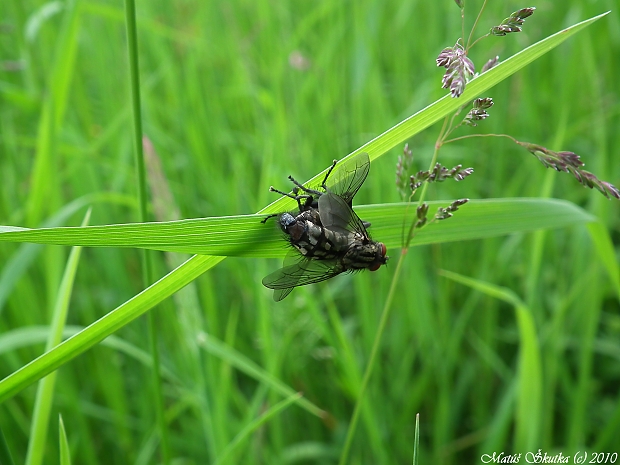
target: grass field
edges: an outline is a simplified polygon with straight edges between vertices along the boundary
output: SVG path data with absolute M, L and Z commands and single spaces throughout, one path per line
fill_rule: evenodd
M 372 162 L 369 176 L 354 201 L 375 239 L 388 244 L 389 266 L 296 289 L 278 304 L 260 280 L 281 265 L 286 245 L 274 227 L 261 225 L 256 213 L 279 198 L 268 187 L 289 188 L 287 175 L 305 181 L 445 95 L 435 57 L 461 35 L 461 15 L 454 1 L 393 0 L 256 2 L 241 0 L 214 2 L 153 0 L 138 2 L 136 18 L 149 221 L 235 216 L 224 221 L 173 223 L 170 228 L 57 230 L 26 238 L 27 232 L 0 226 L 0 430 L 0 463 L 39 464 L 66 463 L 65 452 L 74 464 L 412 464 L 419 413 L 418 464 L 484 463 L 485 455 L 537 453 L 573 455 L 620 452 L 620 278 L 618 262 L 620 202 L 579 185 L 572 175 L 546 169 L 524 149 L 501 137 L 468 138 L 443 146 L 437 157 L 443 165 L 475 168 L 465 181 L 428 184 L 424 200 L 444 206 L 459 198 L 471 198 L 450 220 L 426 226 L 401 255 L 404 205 L 394 182 L 397 161 L 407 141 L 415 159 L 409 174 L 428 169 L 444 119 L 422 131 L 407 123 L 367 146 Z M 5 0 L 0 8 L 0 225 L 25 228 L 141 223 L 132 95 L 124 2 L 108 0 L 27 1 Z M 474 36 L 479 37 L 516 9 L 535 6 L 521 33 L 484 39 L 470 51 L 477 70 L 496 54 L 503 60 L 567 27 L 612 10 L 479 96 L 494 98 L 491 116 L 476 128 L 459 128 L 453 135 L 502 133 L 558 151 L 575 151 L 598 178 L 620 185 L 620 91 L 620 16 L 616 0 L 520 3 L 512 1 L 488 3 Z M 483 2 L 471 0 L 465 10 L 466 37 Z M 26 365 L 72 334 L 76 337 L 30 366 Z M 144 271 L 145 253 L 136 244 L 161 250 L 148 254 L 151 272 Z M 187 262 L 145 294 L 140 291 Z M 196 257 L 162 250 L 211 253 Z

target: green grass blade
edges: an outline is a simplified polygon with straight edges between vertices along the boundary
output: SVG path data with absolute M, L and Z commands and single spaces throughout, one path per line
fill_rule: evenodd
M 5 465 L 15 465 L 7 443 L 3 432 L 0 427 L 0 464 Z
M 283 257 L 287 251 L 283 244 L 282 234 L 274 223 L 260 224 L 261 215 L 244 215 L 174 221 L 168 222 L 39 229 L 0 227 L 0 241 L 30 242 L 61 245 L 78 245 L 92 247 L 127 247 L 218 256 L 261 257 Z M 454 217 L 423 228 L 413 240 L 411 245 L 420 245 L 472 239 L 477 239 L 550 228 L 559 228 L 595 220 L 592 216 L 570 202 L 553 199 L 516 199 L 473 200 L 461 208 Z M 361 206 L 354 208 L 360 217 L 372 223 L 371 233 L 382 240 L 388 248 L 401 248 L 403 220 L 408 225 L 415 215 L 415 207 L 404 203 Z M 440 206 L 447 206 L 448 201 L 429 201 L 429 215 Z
M 538 443 L 543 422 L 542 413 L 542 389 L 543 383 L 541 354 L 534 319 L 530 309 L 523 304 L 515 307 L 519 333 L 520 347 L 518 369 L 519 380 L 518 385 L 515 442 L 515 450 L 533 450 Z
M 614 249 L 614 245 L 608 231 L 602 223 L 597 221 L 588 224 L 588 230 L 595 246 L 598 256 L 605 268 L 609 276 L 612 285 L 619 299 L 620 297 L 620 268 L 616 259 L 616 254 Z
M 16 283 L 19 279 L 31 265 L 41 250 L 40 246 L 32 244 L 28 244 L 19 248 L 4 264 L 0 274 L 0 315 L 4 308 L 6 300 L 14 288 Z M 93 203 L 118 203 L 127 204 L 127 198 L 116 194 L 106 193 L 96 194 L 98 193 L 83 196 L 72 201 L 61 208 L 41 224 L 43 228 L 55 227 L 67 222 L 69 218 L 79 210 Z
M 55 193 L 59 190 L 54 184 L 59 177 L 56 172 L 55 155 L 55 144 L 57 133 L 62 123 L 67 105 L 70 86 L 75 68 L 75 61 L 79 42 L 78 37 L 80 22 L 80 10 L 75 0 L 66 2 L 64 7 L 62 28 L 55 49 L 54 67 L 51 71 L 49 81 L 50 92 L 48 92 L 41 113 L 38 130 L 35 162 L 32 173 L 31 191 L 27 206 L 27 224 L 39 224 L 41 219 L 46 213 L 45 209 L 50 205 L 50 199 L 55 197 Z
M 536 331 L 536 327 L 531 311 L 512 290 L 443 270 L 441 275 L 512 305 L 515 309 L 515 314 L 519 331 L 519 350 L 518 373 L 517 402 L 515 418 L 516 426 L 515 433 L 515 450 L 531 450 L 536 447 L 542 426 L 542 389 L 543 383 L 541 354 Z
M 144 291 L 80 332 L 76 334 L 29 364 L 0 381 L 0 403 L 13 396 L 29 385 L 68 362 L 142 314 L 196 278 L 205 271 L 214 266 L 223 259 L 216 257 L 194 256 L 178 268 Z M 234 366 L 286 396 L 294 394 L 292 389 L 265 373 L 251 362 L 213 338 L 209 338 L 204 344 L 205 349 L 227 361 Z M 313 414 L 322 417 L 324 412 L 306 399 L 300 397 L 298 404 Z M 4 344 L 12 344 L 8 341 Z
M 295 391 L 280 381 L 258 366 L 254 362 L 235 351 L 222 342 L 213 337 L 209 337 L 202 343 L 202 347 L 210 353 L 227 362 L 249 376 L 267 385 L 277 392 L 285 396 L 295 396 Z M 296 402 L 312 414 L 325 419 L 326 413 L 301 396 Z
M 18 349 L 45 343 L 49 337 L 50 331 L 50 326 L 37 325 L 17 328 L 0 333 L 0 355 L 9 353 Z M 105 338 L 100 345 L 121 353 L 147 367 L 152 366 L 152 359 L 148 352 L 136 346 L 117 336 L 112 335 Z M 77 334 L 86 328 L 80 326 L 67 325 L 63 330 L 62 337 L 67 339 Z M 173 383 L 179 383 L 178 377 L 174 374 L 172 369 L 163 365 L 162 372 L 163 377 Z
M 29 465 L 37 465 L 43 463 L 49 422 L 54 395 L 56 373 L 51 373 L 40 382 L 36 394 L 33 416 L 30 429 L 30 440 L 28 444 L 27 458 L 25 463 Z M 81 251 L 81 247 L 73 247 L 67 262 L 52 315 L 52 322 L 46 345 L 46 351 L 50 350 L 61 342 L 62 335 L 65 325 L 74 282 Z M 90 209 L 86 214 L 82 224 L 87 224 L 90 216 Z
M 74 358 L 138 317 L 160 302 L 191 282 L 203 273 L 220 262 L 223 258 L 202 256 L 194 256 L 183 264 L 145 290 L 89 326 L 83 331 L 72 337 L 0 381 L 0 403 L 20 392 L 24 388 L 30 385 Z
M 245 426 L 235 437 L 222 453 L 215 463 L 217 465 L 222 464 L 227 462 L 232 453 L 249 437 L 251 433 L 255 431 L 267 422 L 273 417 L 291 405 L 302 397 L 302 393 L 296 393 L 278 403 L 262 414 L 257 418 Z
M 64 423 L 62 419 L 62 415 L 59 415 L 59 438 L 60 460 L 60 465 L 71 465 L 70 449 L 69 446 L 65 428 Z
M 414 465 L 418 465 L 419 461 L 419 443 L 420 431 L 419 418 L 419 414 L 420 413 L 416 414 L 415 425 L 415 433 L 413 449 L 413 455 L 412 464 Z

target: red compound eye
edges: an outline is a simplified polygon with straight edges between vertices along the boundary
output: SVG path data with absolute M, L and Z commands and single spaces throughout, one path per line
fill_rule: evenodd
M 381 258 L 372 264 L 367 268 L 371 271 L 375 271 L 378 270 L 381 266 L 382 265 L 386 263 L 386 258 L 385 258 L 387 251 L 385 244 L 381 243 L 379 243 L 379 244 L 381 251 Z

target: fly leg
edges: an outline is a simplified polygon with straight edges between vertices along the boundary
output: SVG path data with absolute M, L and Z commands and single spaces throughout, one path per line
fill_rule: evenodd
M 323 193 L 313 189 L 305 187 L 291 176 L 288 176 L 289 180 L 294 183 L 297 187 L 308 194 L 313 195 L 320 197 Z M 328 178 L 337 164 L 337 160 L 333 160 L 333 162 L 326 174 L 322 182 L 321 187 L 327 192 L 326 182 Z
M 293 199 L 297 201 L 300 212 L 304 211 L 301 202 L 302 199 L 312 199 L 312 196 L 308 194 L 298 194 L 299 191 L 297 187 L 294 188 L 292 193 L 287 193 L 274 188 L 272 185 L 270 188 L 270 192 L 274 192 Z
M 328 178 L 337 164 L 337 160 L 333 160 L 332 164 L 325 176 L 321 185 L 324 190 L 327 191 L 326 183 Z
M 300 213 L 310 210 L 312 208 L 317 208 L 317 198 L 325 193 L 314 189 L 306 187 L 291 176 L 287 177 L 295 186 L 292 191 L 292 193 L 287 193 L 279 190 L 271 186 L 269 190 L 293 199 L 297 202 Z M 338 161 L 334 159 L 332 164 L 328 170 L 322 182 L 321 186 L 326 193 L 328 189 L 326 185 L 327 180 L 336 166 Z M 268 219 L 278 215 L 270 215 L 261 222 L 265 223 Z M 302 199 L 305 199 L 303 205 L 302 204 Z M 305 193 L 301 194 L 300 195 L 300 191 Z
M 313 195 L 318 197 L 324 193 L 318 191 L 314 189 L 308 188 L 304 186 L 299 182 L 296 180 L 291 176 L 287 178 L 294 184 L 295 184 L 297 191 L 302 190 L 300 191 L 306 192 L 306 195 L 300 195 L 300 198 L 308 198 L 313 196 Z
M 262 220 L 261 221 L 262 224 L 264 224 L 271 218 L 277 217 L 280 214 L 270 214 Z

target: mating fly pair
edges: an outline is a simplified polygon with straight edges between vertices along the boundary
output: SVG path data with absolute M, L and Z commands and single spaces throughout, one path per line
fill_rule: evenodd
M 314 188 L 305 187 L 290 176 L 288 177 L 295 185 L 292 195 L 272 188 L 270 190 L 292 198 L 297 201 L 299 213 L 284 213 L 268 216 L 261 222 L 265 223 L 269 218 L 276 217 L 281 230 L 287 235 L 287 240 L 295 248 L 286 255 L 282 268 L 266 276 L 262 281 L 265 286 L 274 290 L 274 300 L 279 301 L 285 298 L 295 287 L 323 281 L 344 272 L 352 272 L 367 269 L 374 271 L 387 262 L 386 248 L 383 243 L 373 241 L 366 229 L 370 224 L 361 220 L 352 209 L 352 200 L 368 175 L 370 164 L 369 155 L 364 152 L 338 165 L 335 161 L 327 173 L 321 185 Z

